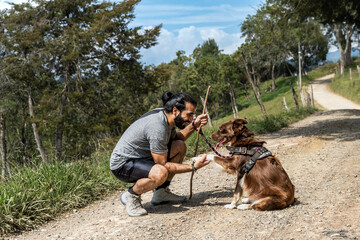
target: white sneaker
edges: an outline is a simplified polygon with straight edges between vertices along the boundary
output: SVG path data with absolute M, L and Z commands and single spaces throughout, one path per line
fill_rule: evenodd
M 153 197 L 151 201 L 151 204 L 156 205 L 169 203 L 170 204 L 176 204 L 184 202 L 186 199 L 186 197 L 173 194 L 168 187 L 164 188 L 161 188 L 157 190 L 154 191 Z
M 126 206 L 126 210 L 129 215 L 134 217 L 139 216 L 147 215 L 147 212 L 143 207 L 141 203 L 141 197 L 134 194 L 132 194 L 128 191 L 126 191 L 120 195 L 120 200 L 122 203 L 122 204 Z

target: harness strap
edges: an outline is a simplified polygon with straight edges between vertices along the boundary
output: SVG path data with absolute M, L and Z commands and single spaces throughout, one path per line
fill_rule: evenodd
M 253 149 L 250 149 L 250 150 L 246 147 L 240 147 L 226 146 L 226 148 L 230 153 L 232 155 L 249 155 L 251 156 L 255 154 L 257 152 Z
M 254 155 L 251 156 L 249 160 L 245 163 L 240 172 L 242 175 L 246 173 L 249 173 L 252 168 L 253 168 L 256 163 L 257 160 L 267 157 L 272 155 L 270 151 L 264 147 L 254 147 L 256 148 L 252 148 L 256 151 Z

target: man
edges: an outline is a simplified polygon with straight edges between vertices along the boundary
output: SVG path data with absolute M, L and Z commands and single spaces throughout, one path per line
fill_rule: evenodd
M 169 185 L 175 174 L 194 171 L 210 163 L 206 159 L 206 155 L 200 155 L 201 159 L 192 164 L 182 164 L 186 151 L 185 140 L 195 131 L 194 126 L 197 128 L 207 124 L 207 115 L 203 114 L 193 120 L 197 103 L 189 94 L 182 92 L 175 94 L 169 92 L 165 92 L 162 97 L 164 107 L 154 109 L 142 116 L 129 127 L 123 134 L 112 153 L 110 161 L 110 168 L 116 177 L 122 181 L 135 184 L 122 194 L 120 197 L 121 202 L 126 206 L 127 213 L 131 216 L 140 216 L 148 214 L 141 204 L 140 195 L 151 190 L 155 190 L 151 202 L 154 205 L 166 203 L 181 203 L 187 198 L 176 195 L 170 192 Z M 179 131 L 175 132 L 175 127 L 179 128 Z

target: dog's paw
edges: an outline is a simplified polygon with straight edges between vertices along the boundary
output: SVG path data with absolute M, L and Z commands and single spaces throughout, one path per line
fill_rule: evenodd
M 237 209 L 242 210 L 246 210 L 250 209 L 251 204 L 241 204 L 237 206 Z
M 211 154 L 207 154 L 207 160 L 212 161 L 215 159 L 213 158 L 217 155 Z
M 242 198 L 241 201 L 242 203 L 247 204 L 251 203 L 251 200 L 248 198 Z
M 213 161 L 215 156 L 217 155 L 209 154 L 208 154 L 206 158 L 206 160 L 211 161 Z M 202 159 L 202 157 L 192 157 L 192 160 L 196 161 Z
M 236 205 L 232 203 L 228 204 L 227 203 L 224 207 L 228 209 L 235 209 L 236 207 Z

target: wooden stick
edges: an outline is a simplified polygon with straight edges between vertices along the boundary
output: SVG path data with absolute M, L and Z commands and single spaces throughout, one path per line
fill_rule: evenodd
M 198 145 L 199 138 L 199 134 L 201 129 L 201 125 L 198 129 L 197 133 L 195 149 L 194 158 L 197 155 Z M 202 114 L 204 114 L 205 113 L 207 101 L 209 93 L 211 86 L 208 86 L 208 87 L 204 103 L 204 106 Z M 191 175 L 190 182 L 190 192 L 189 199 L 193 198 L 192 197 L 192 185 L 194 173 L 194 170 Z
M 199 138 L 199 134 L 201 129 L 201 125 L 198 129 L 197 134 L 196 141 L 195 150 L 194 157 L 197 156 L 198 144 Z M 207 102 L 208 97 L 211 86 L 208 86 L 208 87 L 204 103 L 204 106 L 202 114 L 206 114 L 205 113 Z

